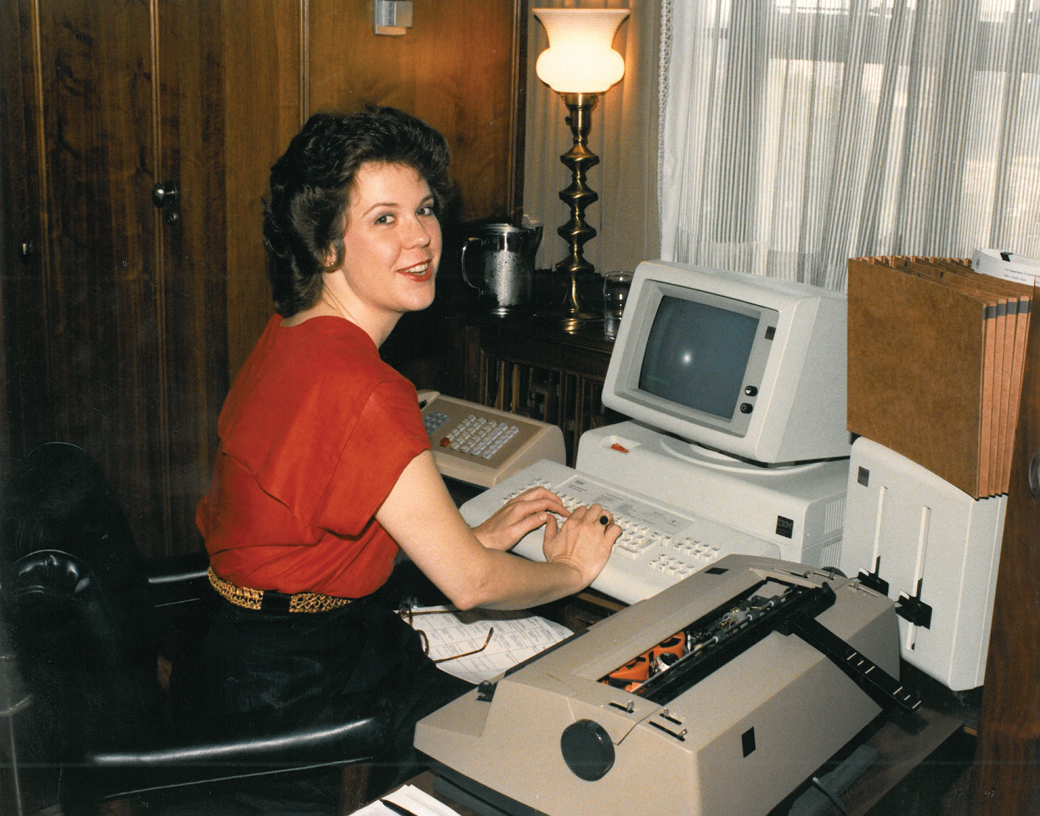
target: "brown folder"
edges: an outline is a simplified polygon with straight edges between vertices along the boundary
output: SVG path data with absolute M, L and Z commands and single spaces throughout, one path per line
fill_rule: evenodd
M 889 265 L 944 284 L 984 301 L 988 305 L 984 325 L 984 344 L 980 412 L 980 432 L 979 493 L 989 495 L 996 490 L 1002 454 L 999 436 L 998 405 L 1002 388 L 1005 339 L 1009 333 L 1007 318 L 1007 297 L 1001 297 L 984 286 L 977 286 L 973 279 L 959 275 L 959 271 L 966 269 L 976 278 L 981 277 L 967 268 L 945 269 L 941 263 L 929 258 L 905 257 L 887 259 Z
M 877 258 L 849 260 L 848 298 L 848 428 L 908 457 L 974 497 L 989 495 L 999 481 L 990 477 L 993 424 L 985 411 L 993 409 L 995 375 L 987 368 L 987 347 L 992 368 L 996 348 L 997 316 L 990 297 L 950 285 L 938 275 L 911 273 L 902 259 Z

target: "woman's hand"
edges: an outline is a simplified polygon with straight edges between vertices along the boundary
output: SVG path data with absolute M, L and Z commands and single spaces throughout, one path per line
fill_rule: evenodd
M 614 523 L 612 515 L 597 503 L 587 507 L 577 507 L 559 530 L 554 529 L 555 525 L 547 525 L 544 538 L 543 549 L 547 562 L 569 566 L 578 573 L 579 589 L 584 589 L 600 574 L 608 559 L 613 545 L 622 532 L 620 527 Z
M 507 502 L 491 516 L 472 530 L 479 541 L 487 548 L 505 551 L 513 547 L 526 535 L 542 525 L 546 525 L 546 534 L 557 534 L 558 526 L 555 514 L 565 517 L 570 515 L 557 495 L 542 487 L 535 487 L 522 493 Z
M 538 487 L 518 496 L 478 528 L 479 539 L 465 521 L 450 496 L 430 451 L 421 452 L 406 466 L 375 517 L 415 564 L 462 611 L 479 606 L 502 609 L 525 609 L 558 600 L 585 588 L 601 570 L 621 529 L 611 523 L 610 514 L 597 505 L 568 513 L 557 495 Z M 543 549 L 550 563 L 529 560 L 501 551 L 544 523 Z M 568 519 L 559 527 L 554 513 Z

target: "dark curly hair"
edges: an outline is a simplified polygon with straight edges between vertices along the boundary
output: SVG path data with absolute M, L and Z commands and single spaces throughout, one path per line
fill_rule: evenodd
M 344 254 L 342 236 L 346 228 L 349 203 L 358 170 L 367 162 L 398 164 L 413 167 L 429 185 L 438 217 L 445 211 L 452 190 L 448 179 L 449 151 L 444 136 L 424 122 L 395 108 L 370 106 L 355 114 L 319 113 L 312 116 L 271 169 L 269 193 L 264 198 L 263 237 L 268 256 L 268 272 L 276 311 L 286 318 L 317 303 L 322 291 L 322 274 L 341 266 Z

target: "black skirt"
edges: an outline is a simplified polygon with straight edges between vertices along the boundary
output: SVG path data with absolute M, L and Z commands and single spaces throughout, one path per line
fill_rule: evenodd
M 420 636 L 397 613 L 401 606 L 440 603 L 446 601 L 410 561 L 398 565 L 388 583 L 375 594 L 335 610 L 318 613 L 248 610 L 217 597 L 211 626 L 202 648 L 200 671 L 194 672 L 204 683 L 195 693 L 195 708 L 217 718 L 294 706 L 314 700 L 326 701 L 370 691 L 378 686 L 399 689 L 404 717 L 411 715 L 413 722 L 472 687 L 440 671 L 424 653 Z

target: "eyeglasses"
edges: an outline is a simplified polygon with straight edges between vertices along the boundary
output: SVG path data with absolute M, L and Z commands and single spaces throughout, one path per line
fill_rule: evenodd
M 446 615 L 455 614 L 455 610 L 445 609 L 425 609 L 415 610 L 409 605 L 404 605 L 398 611 L 402 619 L 417 632 L 420 637 L 424 654 L 429 656 L 430 650 L 430 643 L 426 632 L 415 625 L 414 620 L 417 616 L 430 615 Z M 446 657 L 438 658 L 431 658 L 433 663 L 437 664 L 470 656 L 481 653 L 488 647 L 494 633 L 494 626 L 490 626 L 484 642 L 480 647 Z

